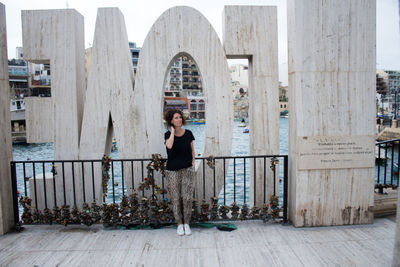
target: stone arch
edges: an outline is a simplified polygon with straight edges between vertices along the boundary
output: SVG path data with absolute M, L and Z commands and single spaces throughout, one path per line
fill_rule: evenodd
M 135 126 L 132 132 L 134 145 L 134 158 L 150 157 L 152 153 L 160 153 L 165 156 L 165 148 L 163 142 L 162 109 L 162 93 L 165 77 L 173 58 L 184 53 L 191 55 L 201 72 L 203 91 L 208 112 L 213 115 L 208 118 L 205 129 L 204 156 L 212 155 L 217 156 L 230 155 L 233 123 L 233 108 L 231 90 L 231 81 L 225 53 L 219 38 L 209 21 L 198 11 L 189 7 L 179 6 L 168 9 L 159 17 L 150 30 L 143 44 L 138 64 L 135 85 L 133 107 Z M 205 186 L 206 190 L 205 199 L 211 197 L 214 191 L 218 193 L 223 181 L 223 175 L 217 175 L 216 188 L 214 188 L 212 183 L 207 182 Z M 197 168 L 198 183 L 197 188 L 203 189 L 201 168 Z M 205 172 L 209 172 L 207 166 Z

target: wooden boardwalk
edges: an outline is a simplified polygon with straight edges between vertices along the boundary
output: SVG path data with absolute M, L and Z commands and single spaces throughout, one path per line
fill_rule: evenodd
M 275 224 L 265 224 L 259 221 L 234 222 L 239 229 L 228 233 L 214 229 L 193 228 L 193 236 L 177 237 L 175 228 L 171 227 L 157 230 L 106 230 L 100 225 L 90 227 L 82 226 L 29 226 L 21 233 L 12 233 L 0 237 L 0 266 L 152 266 L 208 266 L 364 266 L 390 266 L 393 253 L 395 230 L 395 221 L 393 217 L 376 219 L 374 224 L 368 225 L 306 228 L 297 228 Z

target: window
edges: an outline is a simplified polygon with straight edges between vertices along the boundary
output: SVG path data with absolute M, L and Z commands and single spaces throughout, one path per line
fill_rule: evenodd
M 191 100 L 190 105 L 190 109 L 192 110 L 196 110 L 197 109 L 197 105 L 195 100 Z
M 197 109 L 201 110 L 205 110 L 205 104 L 203 100 L 200 100 L 199 103 L 199 108 Z

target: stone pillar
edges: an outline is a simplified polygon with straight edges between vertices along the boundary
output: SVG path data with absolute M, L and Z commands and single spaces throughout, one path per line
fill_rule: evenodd
M 400 191 L 398 188 L 398 199 L 397 208 L 396 223 L 396 231 L 395 240 L 393 257 L 392 266 L 395 267 L 400 266 Z
M 6 34 L 5 11 L 5 6 L 0 3 L 0 34 L 1 38 L 0 61 L 0 115 L 1 113 L 0 120 L 0 234 L 3 234 L 9 231 L 13 225 L 13 204 L 11 180 L 10 163 L 12 156 L 10 112 L 10 93 L 8 77 L 8 62 L 7 49 Z
M 83 119 L 80 143 L 79 159 L 101 158 L 105 154 L 109 154 L 111 150 L 112 139 L 114 134 L 117 142 L 120 158 L 132 158 L 133 149 L 131 132 L 135 125 L 131 103 L 133 95 L 134 75 L 124 17 L 119 8 L 99 8 L 97 14 L 95 33 L 93 41 L 93 46 L 90 50 L 90 66 L 95 66 L 88 69 L 88 84 L 86 94 L 85 110 Z M 87 202 L 91 202 L 94 197 L 100 204 L 102 200 L 102 169 L 100 164 L 96 164 L 94 168 L 95 174 L 94 184 L 89 178 L 85 184 Z M 125 187 L 131 189 L 132 180 L 129 161 L 124 165 Z M 85 177 L 92 175 L 90 166 L 86 163 L 85 172 Z M 103 51 L 113 51 L 108 54 Z
M 276 7 L 264 6 L 225 6 L 223 16 L 223 33 L 224 47 L 228 58 L 248 58 L 249 62 L 249 115 L 250 137 L 250 155 L 274 155 L 279 154 L 279 102 L 278 55 L 277 18 L 277 11 Z M 249 165 L 251 173 L 251 177 L 256 177 L 250 180 L 250 204 L 261 207 L 264 203 L 269 201 L 270 197 L 274 192 L 274 186 L 279 193 L 279 178 L 274 185 L 273 172 L 270 168 L 270 159 L 264 164 L 263 159 L 251 160 Z M 267 174 L 264 178 L 264 170 Z
M 374 0 L 359 1 L 355 0 L 329 0 L 325 1 L 311 0 L 288 0 L 288 53 L 289 75 L 289 183 L 289 217 L 295 227 L 373 223 L 374 185 L 374 144 L 375 122 L 375 85 L 376 79 L 375 72 L 376 4 Z
M 392 122 L 391 128 L 397 128 L 397 119 L 393 119 Z

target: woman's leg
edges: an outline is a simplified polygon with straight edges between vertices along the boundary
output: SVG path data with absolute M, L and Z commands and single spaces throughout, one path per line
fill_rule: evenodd
M 192 205 L 194 189 L 194 173 L 195 175 L 194 167 L 188 167 L 190 168 L 183 169 L 182 172 L 182 188 L 183 208 L 184 220 L 184 224 L 189 224 L 190 222 L 192 211 Z
M 179 225 L 183 223 L 182 221 L 181 208 L 180 198 L 181 192 L 180 193 L 181 182 L 181 178 L 180 171 L 170 171 L 166 170 L 165 172 L 165 176 L 167 185 L 167 189 L 169 193 L 171 200 L 173 213 L 175 218 L 175 222 Z

